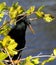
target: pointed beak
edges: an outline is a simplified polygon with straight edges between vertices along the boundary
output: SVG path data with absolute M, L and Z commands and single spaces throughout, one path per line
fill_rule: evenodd
M 28 26 L 30 30 L 34 35 L 35 33 L 35 32 L 31 25 L 29 24 Z

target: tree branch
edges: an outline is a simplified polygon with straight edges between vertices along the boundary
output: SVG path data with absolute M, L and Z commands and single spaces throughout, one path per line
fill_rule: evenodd
M 6 51 L 12 64 L 13 65 L 14 65 L 14 64 L 10 55 L 8 51 L 7 52 L 7 48 L 5 48 Z
M 36 56 L 33 56 L 32 59 L 35 58 L 44 58 L 47 57 L 45 58 L 49 57 L 47 58 L 52 57 L 56 58 L 56 56 L 52 55 L 40 55 Z M 24 59 L 19 59 L 22 61 L 23 61 L 27 58 L 22 58 Z M 3 61 L 10 62 L 9 60 L 5 60 Z M 19 61 L 19 60 L 18 59 L 18 61 Z

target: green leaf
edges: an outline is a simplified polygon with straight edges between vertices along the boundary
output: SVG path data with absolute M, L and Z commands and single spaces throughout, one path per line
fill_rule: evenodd
M 26 12 L 27 15 L 29 15 L 34 12 L 35 8 L 35 6 L 31 6 Z
M 0 52 L 0 61 L 1 61 L 8 57 L 8 55 L 6 53 L 2 52 Z
M 53 53 L 56 57 L 56 47 L 53 51 Z
M 19 15 L 23 13 L 24 12 L 24 8 L 23 10 L 22 6 L 18 5 L 17 9 L 16 9 L 17 11 L 17 15 Z
M 31 62 L 32 56 L 30 56 L 26 58 L 25 61 L 26 61 L 24 65 L 35 65 Z
M 43 5 L 39 7 L 37 11 L 42 11 L 43 10 L 45 6 Z
M 17 47 L 17 43 L 12 39 L 11 38 L 10 36 L 5 36 L 7 37 L 4 37 L 2 44 L 5 48 L 6 47 L 10 55 L 15 56 L 13 55 L 17 54 L 17 51 L 14 49 Z
M 50 57 L 47 61 L 47 62 L 51 62 L 55 60 L 55 58 L 54 57 Z
M 30 57 L 26 57 L 26 59 L 19 65 L 35 65 L 31 62 L 32 56 L 28 56 Z
M 15 49 L 17 47 L 17 43 L 12 39 L 11 39 L 9 44 L 7 48 L 10 50 Z
M 43 18 L 46 22 L 50 23 L 51 22 L 55 19 L 51 14 L 45 14 Z
M 6 65 L 2 62 L 0 62 L 0 65 Z
M 45 65 L 47 62 L 47 60 L 44 60 L 41 64 L 41 65 Z
M 10 7 L 9 13 L 9 17 L 12 19 L 14 19 L 19 15 L 22 13 L 23 13 L 24 10 L 23 10 L 22 6 L 18 5 L 18 1 L 17 3 L 13 3 L 12 7 Z
M 36 59 L 32 59 L 32 62 L 35 64 L 39 64 L 40 62 L 39 63 L 39 58 L 34 58 Z
M 11 19 L 15 19 L 17 15 L 17 10 L 12 9 L 14 10 L 10 11 L 9 10 L 9 15 Z
M 38 18 L 43 18 L 44 12 L 36 11 L 35 13 Z
M 5 48 L 6 47 L 9 53 L 9 54 L 13 56 L 13 55 L 17 54 L 17 51 L 15 49 L 17 46 L 17 44 L 13 39 L 12 40 L 10 36 L 5 36 L 7 37 L 4 37 L 2 44 Z
M 5 21 L 3 24 L 4 26 L 0 29 L 0 35 L 2 35 L 6 36 L 8 33 L 11 27 L 7 25 L 4 25 L 5 22 L 6 23 Z
M 0 18 L 3 18 L 4 14 L 5 13 L 0 13 Z
M 0 21 L 1 23 L 3 16 L 4 18 L 4 13 L 0 13 Z
M 42 9 L 46 6 L 42 5 L 44 6 L 40 6 L 39 8 L 35 13 L 38 18 L 43 18 L 44 12 L 42 12 Z
M 15 50 L 10 50 L 8 49 L 9 54 L 12 56 L 17 55 L 18 52 Z
M 4 13 L 2 11 L 0 14 L 0 22 L 1 22 L 4 16 Z
M 41 65 L 45 65 L 46 63 L 51 62 L 55 60 L 55 56 L 54 58 L 52 53 L 51 56 L 51 57 L 45 60 L 41 63 Z
M 26 61 L 30 61 L 32 58 L 32 56 L 30 56 L 25 59 Z
M 1 4 L 0 2 L 0 21 L 1 23 L 3 16 L 4 18 L 4 11 L 7 10 L 8 7 L 6 6 L 6 2 L 2 2 Z
M 8 48 L 10 50 L 11 48 L 11 50 L 16 48 L 17 44 L 12 38 L 11 40 L 11 37 L 7 35 L 7 36 L 4 37 L 2 44 L 3 46 Z
M 6 3 L 7 2 L 4 2 L 0 3 L 0 12 L 3 11 L 4 7 L 5 9 Z
M 11 19 L 15 19 L 16 17 L 22 13 L 23 13 L 24 10 L 23 9 L 19 4 L 18 6 L 15 10 L 14 7 L 11 7 L 9 11 L 9 16 Z
M 29 61 L 28 61 L 23 65 L 35 65 Z
M 13 2 L 12 7 L 17 8 L 18 6 L 18 2 L 15 3 L 14 4 Z
M 5 36 L 3 40 L 2 45 L 5 47 L 7 47 L 10 42 L 11 38 L 10 40 L 10 36 Z

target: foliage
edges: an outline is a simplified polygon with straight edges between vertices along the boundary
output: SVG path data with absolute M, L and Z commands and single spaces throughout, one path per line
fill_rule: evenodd
M 41 10 L 45 7 L 43 6 L 42 6 L 35 12 L 38 18 L 42 18 L 47 22 L 52 22 L 55 18 L 50 14 L 46 14 Z
M 46 22 L 52 22 L 54 18 L 53 16 L 49 14 L 45 14 L 43 18 Z
M 52 53 L 49 59 L 48 57 L 48 59 L 43 61 L 41 64 L 41 65 L 45 65 L 46 63 L 54 61 L 56 58 L 56 47 L 53 51 L 53 54 Z M 52 55 L 54 54 L 54 56 Z
M 30 56 L 26 58 L 20 65 L 36 65 L 40 63 L 39 58 L 36 58 L 32 59 L 32 56 Z
M 9 54 L 13 56 L 13 55 L 18 53 L 17 52 L 15 49 L 17 47 L 17 43 L 12 39 L 11 40 L 10 36 L 6 36 L 6 38 L 5 36 L 2 42 L 3 47 L 6 47 L 8 52 L 9 52 Z
M 0 52 L 0 61 L 4 60 L 7 56 L 8 58 L 8 55 L 6 53 L 2 52 Z
M 3 28 L 0 29 L 0 35 L 2 35 L 6 36 L 7 35 L 9 30 L 10 30 L 10 26 L 6 25 L 4 25 Z
M 35 10 L 35 6 L 31 6 L 26 12 L 27 15 L 31 15 L 34 11 Z
M 0 4 L 0 20 L 1 22 L 4 15 L 4 10 L 6 6 L 6 3 L 4 2 Z
M 0 65 L 6 65 L 2 62 L 3 60 L 5 60 L 8 56 L 13 56 L 16 55 L 18 51 L 15 49 L 17 47 L 17 43 L 15 42 L 15 40 L 11 39 L 11 37 L 7 35 L 10 29 L 11 29 L 11 25 L 16 25 L 16 23 L 17 21 L 16 21 L 17 16 L 20 16 L 20 15 L 30 16 L 31 14 L 35 14 L 37 18 L 41 18 L 46 21 L 44 21 L 49 23 L 49 22 L 52 22 L 55 18 L 51 14 L 47 14 L 46 13 L 42 11 L 44 9 L 45 6 L 43 5 L 43 6 L 41 6 L 35 11 L 35 6 L 31 6 L 28 10 L 25 11 L 22 7 L 22 6 L 18 4 L 18 2 L 17 3 L 13 3 L 12 6 L 9 6 L 6 4 L 6 2 L 2 2 L 2 3 L 0 3 L 0 23 L 4 23 L 1 25 L 1 27 L 0 27 L 0 35 L 3 35 L 4 37 L 2 40 L 0 40 L 0 61 L 2 61 L 0 62 Z M 17 65 L 38 65 L 38 64 L 45 65 L 48 62 L 52 61 L 56 59 L 56 57 L 53 57 L 56 56 L 56 48 L 53 50 L 53 54 L 50 56 L 50 58 L 47 59 L 47 60 L 44 60 L 44 61 L 40 62 L 40 58 L 34 58 L 32 56 L 27 57 L 24 61 L 17 64 Z M 6 15 L 9 16 L 10 19 L 10 21 L 7 21 L 7 20 L 3 21 L 4 15 Z M 54 53 L 54 56 L 53 56 Z M 8 12 L 6 13 L 6 12 Z M 3 21 L 3 22 L 2 22 Z
M 0 62 L 0 65 L 6 65 L 2 62 Z

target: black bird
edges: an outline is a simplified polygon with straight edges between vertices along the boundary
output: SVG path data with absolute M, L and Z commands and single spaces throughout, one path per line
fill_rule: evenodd
M 17 42 L 18 43 L 18 46 L 16 47 L 17 50 L 20 50 L 17 55 L 13 56 L 13 60 L 16 60 L 22 51 L 23 51 L 19 49 L 21 49 L 25 47 L 25 43 L 27 42 L 25 41 L 25 33 L 26 33 L 27 25 L 29 26 L 30 25 L 30 22 L 29 21 L 28 22 L 26 16 L 23 15 L 19 16 L 16 18 L 16 21 L 17 21 L 16 25 L 9 31 L 8 35 L 13 39 L 15 40 L 15 42 Z M 22 17 L 23 17 L 23 18 Z M 22 19 L 21 18 L 22 18 Z M 19 21 L 18 21 L 19 20 Z

